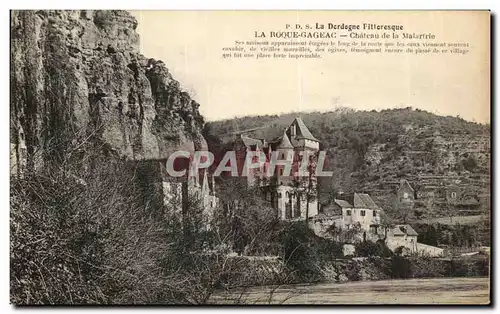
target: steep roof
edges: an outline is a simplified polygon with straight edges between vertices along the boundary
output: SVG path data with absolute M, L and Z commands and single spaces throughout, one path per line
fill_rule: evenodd
M 287 135 L 286 132 L 284 132 L 280 142 L 278 146 L 278 148 L 283 148 L 292 149 L 295 147 L 291 144 L 290 140 Z
M 410 236 L 418 236 L 418 233 L 408 224 L 404 224 L 402 225 L 396 225 L 395 228 L 396 229 L 400 230 L 401 232 L 405 233 Z
M 241 134 L 241 139 L 245 146 L 249 148 L 257 147 L 261 148 L 262 147 L 262 143 L 261 140 L 252 138 L 242 135 Z
M 409 225 L 407 225 L 407 229 L 406 231 L 407 235 L 414 236 L 418 236 L 418 233 Z
M 400 185 L 398 189 L 399 190 L 400 190 L 404 187 L 406 186 L 410 188 L 413 192 L 414 191 L 413 187 L 411 185 L 406 179 L 402 179 L 400 183 Z
M 372 199 L 368 194 L 360 193 L 354 193 L 354 207 L 359 208 L 377 209 L 381 209 L 379 207 Z
M 320 141 L 314 137 L 305 124 L 300 117 L 296 117 L 293 123 L 291 124 L 296 123 L 298 130 L 296 138 L 299 139 L 303 138 L 306 139 L 318 142 Z
M 344 200 L 334 199 L 335 203 L 339 205 L 340 207 L 345 208 L 352 208 L 353 206 L 346 201 Z
M 391 230 L 393 235 L 396 236 L 403 236 L 405 234 L 399 227 L 395 227 Z

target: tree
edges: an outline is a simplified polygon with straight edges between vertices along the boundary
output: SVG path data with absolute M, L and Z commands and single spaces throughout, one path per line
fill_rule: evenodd
M 361 227 L 358 222 L 358 224 L 354 224 L 351 228 L 347 229 L 343 229 L 340 227 L 333 224 L 326 230 L 326 233 L 331 236 L 334 241 L 342 243 L 351 243 L 355 241 L 356 240 L 356 236 L 361 232 Z
M 455 215 L 456 211 L 456 207 L 457 201 L 456 194 L 454 194 L 448 195 L 446 188 L 442 188 L 441 191 L 441 195 L 445 196 L 444 197 L 444 202 L 442 207 L 442 211 L 446 216 L 450 218 L 450 223 L 454 222 L 453 221 L 453 216 Z
M 380 213 L 380 224 L 384 231 L 384 240 L 386 240 L 388 231 L 394 227 L 394 220 L 393 213 L 390 209 L 388 210 L 386 209 Z
M 425 200 L 426 216 L 429 224 L 431 223 L 431 219 L 433 219 L 436 215 L 436 207 L 434 201 L 434 199 L 429 197 Z
M 472 172 L 476 170 L 477 166 L 477 162 L 475 158 L 471 155 L 470 154 L 467 158 L 462 160 L 462 164 L 465 170 Z
M 315 176 L 317 165 L 317 154 L 311 154 L 308 152 L 304 152 L 303 158 L 307 158 L 307 176 L 296 176 L 292 181 L 291 185 L 293 189 L 293 195 L 300 201 L 296 202 L 301 205 L 302 204 L 302 200 L 306 200 L 305 216 L 305 220 L 308 221 L 309 219 L 309 207 L 310 203 L 318 199 L 317 179 Z
M 306 201 L 306 223 L 309 219 L 309 206 L 310 202 L 315 200 L 317 197 L 317 188 L 315 176 L 316 171 L 317 167 L 317 156 L 316 154 L 310 157 L 308 168 L 307 188 Z
M 219 183 L 220 191 L 219 196 L 222 207 L 217 217 L 216 225 L 220 238 L 231 244 L 239 254 L 243 253 L 257 255 L 274 252 L 277 253 L 276 243 L 275 239 L 281 228 L 281 221 L 271 203 L 264 198 L 263 191 L 259 185 L 248 186 L 245 178 L 222 178 Z
M 241 233 L 245 240 L 245 253 L 251 255 L 277 255 L 279 251 L 276 240 L 283 227 L 281 219 L 274 215 L 272 208 L 266 206 L 262 207 L 253 205 L 246 208 L 246 209 L 241 215 Z
M 401 201 L 396 197 L 393 201 L 389 211 L 391 212 L 392 211 L 391 215 L 394 220 L 399 221 L 404 224 L 414 217 L 413 203 L 408 202 L 408 203 Z
M 381 243 L 376 243 L 369 241 L 363 241 L 355 244 L 355 255 L 358 256 L 362 257 L 379 256 L 383 256 L 384 253 L 381 246 Z

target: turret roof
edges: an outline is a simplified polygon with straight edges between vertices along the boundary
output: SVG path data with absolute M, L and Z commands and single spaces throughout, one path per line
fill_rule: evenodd
M 290 141 L 290 140 L 287 135 L 285 131 L 284 131 L 282 136 L 281 139 L 280 144 L 279 142 L 278 148 L 282 149 L 286 148 L 287 149 L 292 149 L 294 148 Z
M 314 137 L 305 124 L 300 117 L 296 117 L 294 121 L 295 122 L 296 122 L 298 128 L 297 137 L 295 138 L 300 139 L 302 138 L 318 142 L 320 141 Z

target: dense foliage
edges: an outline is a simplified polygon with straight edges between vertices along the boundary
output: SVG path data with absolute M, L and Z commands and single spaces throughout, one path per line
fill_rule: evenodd
M 435 223 L 437 224 L 414 224 L 414 228 L 418 233 L 418 242 L 430 245 L 437 246 L 467 247 L 486 246 L 490 245 L 490 225 L 488 221 L 484 220 L 479 223 L 471 225 L 467 224 L 460 224 L 458 223 L 450 225 Z

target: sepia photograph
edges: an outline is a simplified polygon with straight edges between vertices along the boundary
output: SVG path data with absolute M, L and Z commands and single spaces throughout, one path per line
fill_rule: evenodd
M 237 305 L 491 305 L 492 190 L 491 185 L 491 12 L 487 10 L 438 11 L 232 10 L 10 10 L 10 209 L 10 302 L 14 307 L 46 305 Z

